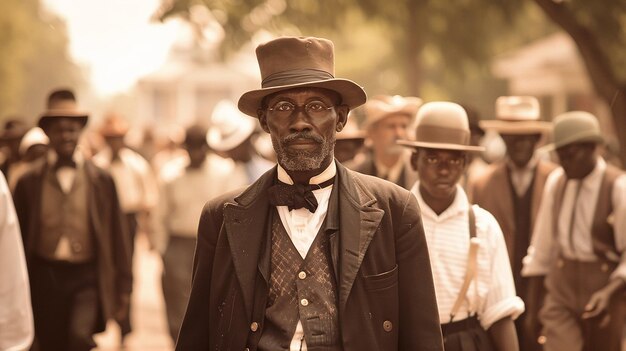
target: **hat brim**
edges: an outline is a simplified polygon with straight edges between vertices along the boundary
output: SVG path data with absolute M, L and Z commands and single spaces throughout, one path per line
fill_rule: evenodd
M 551 123 L 544 121 L 513 121 L 515 122 L 498 120 L 483 120 L 479 122 L 479 126 L 485 130 L 493 130 L 501 134 L 512 134 L 516 135 L 533 134 L 538 134 L 550 131 L 552 127 Z
M 573 143 L 584 142 L 594 142 L 598 144 L 604 143 L 604 139 L 594 131 L 587 131 L 571 136 L 558 142 L 554 142 L 543 146 L 537 149 L 540 151 L 553 151 L 559 148 Z
M 87 124 L 88 118 L 88 114 L 84 112 L 71 109 L 49 109 L 41 115 L 38 122 L 38 126 L 43 129 L 44 126 L 51 120 L 59 118 L 68 118 L 75 119 L 80 121 L 83 127 Z
M 254 117 L 258 117 L 257 111 L 261 106 L 262 99 L 271 94 L 287 89 L 308 87 L 329 89 L 335 91 L 341 95 L 342 99 L 342 103 L 353 109 L 365 103 L 368 98 L 363 88 L 354 82 L 346 79 L 335 78 L 332 79 L 272 87 L 249 91 L 243 94 L 238 101 L 238 106 L 239 110 L 248 115 Z
M 479 146 L 474 146 L 457 144 L 447 143 L 442 143 L 424 142 L 404 140 L 398 140 L 396 143 L 403 146 L 411 148 L 420 148 L 439 149 L 461 151 L 478 152 L 485 151 L 485 147 Z
M 237 132 L 225 138 L 224 139 L 217 129 L 211 129 L 207 135 L 206 139 L 208 144 L 210 148 L 216 151 L 228 151 L 234 149 L 242 143 L 253 134 L 255 127 L 254 123 L 246 123 L 237 128 Z

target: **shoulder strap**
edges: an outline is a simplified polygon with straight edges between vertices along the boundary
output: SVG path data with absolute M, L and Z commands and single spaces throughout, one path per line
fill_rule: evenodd
M 552 216 L 553 236 L 556 237 L 558 236 L 558 221 L 563 200 L 565 193 L 565 189 L 567 181 L 567 178 L 564 172 L 561 176 L 556 182 L 553 194 L 554 194 L 552 210 Z
M 470 283 L 476 277 L 477 271 L 477 254 L 479 245 L 477 241 L 472 239 L 476 238 L 475 215 L 471 203 L 468 210 L 469 224 L 470 241 L 466 272 L 464 280 L 454 305 L 450 313 L 450 322 L 452 322 L 456 314 L 461 306 L 469 288 Z
M 616 248 L 613 228 L 608 222 L 608 218 L 613 212 L 612 194 L 613 186 L 616 180 L 622 173 L 620 169 L 608 164 L 601 183 L 592 224 L 592 244 L 594 253 L 600 257 L 604 257 L 611 261 L 619 261 L 619 254 Z

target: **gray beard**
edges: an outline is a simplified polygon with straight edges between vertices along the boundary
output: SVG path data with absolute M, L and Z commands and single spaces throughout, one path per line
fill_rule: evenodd
M 273 146 L 276 152 L 278 162 L 285 170 L 292 171 L 306 171 L 315 170 L 321 168 L 323 162 L 328 156 L 332 154 L 334 149 L 335 139 L 331 140 L 322 139 L 319 150 L 298 150 L 294 151 L 286 149 L 285 140 L 280 141 L 273 136 L 271 138 Z

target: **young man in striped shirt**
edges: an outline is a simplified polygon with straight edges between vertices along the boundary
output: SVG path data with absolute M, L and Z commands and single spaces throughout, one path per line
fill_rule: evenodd
M 415 149 L 411 158 L 412 166 L 417 170 L 420 179 L 410 190 L 416 197 L 420 206 L 429 250 L 445 346 L 447 351 L 464 350 L 472 346 L 477 350 L 518 350 L 517 336 L 513 320 L 524 311 L 524 303 L 516 295 L 506 247 L 501 229 L 493 216 L 476 205 L 470 206 L 466 194 L 458 182 L 466 166 L 467 152 L 479 151 L 483 148 L 469 145 L 470 133 L 466 111 L 459 105 L 448 102 L 430 102 L 419 109 L 415 141 L 399 141 L 399 144 Z

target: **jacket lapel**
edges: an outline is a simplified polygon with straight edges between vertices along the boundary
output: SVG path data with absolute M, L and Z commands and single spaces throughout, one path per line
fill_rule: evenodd
M 260 261 L 261 249 L 265 244 L 268 213 L 270 208 L 267 196 L 267 188 L 271 186 L 276 175 L 276 167 L 266 173 L 231 202 L 225 203 L 224 214 L 224 224 L 236 274 L 240 284 L 246 310 L 251 317 L 253 305 L 255 289 L 255 280 L 257 276 L 257 271 L 261 269 L 261 274 L 267 281 L 270 273 L 266 271 L 269 266 Z
M 340 224 L 338 240 L 330 240 L 331 253 L 338 252 L 339 258 L 339 276 L 338 280 L 340 313 L 344 310 L 348 297 L 370 242 L 384 215 L 384 210 L 371 206 L 377 202 L 373 195 L 368 192 L 366 188 L 355 175 L 355 173 L 347 169 L 337 162 L 337 173 L 339 177 L 339 202 Z M 337 245 L 342 246 L 337 249 Z

